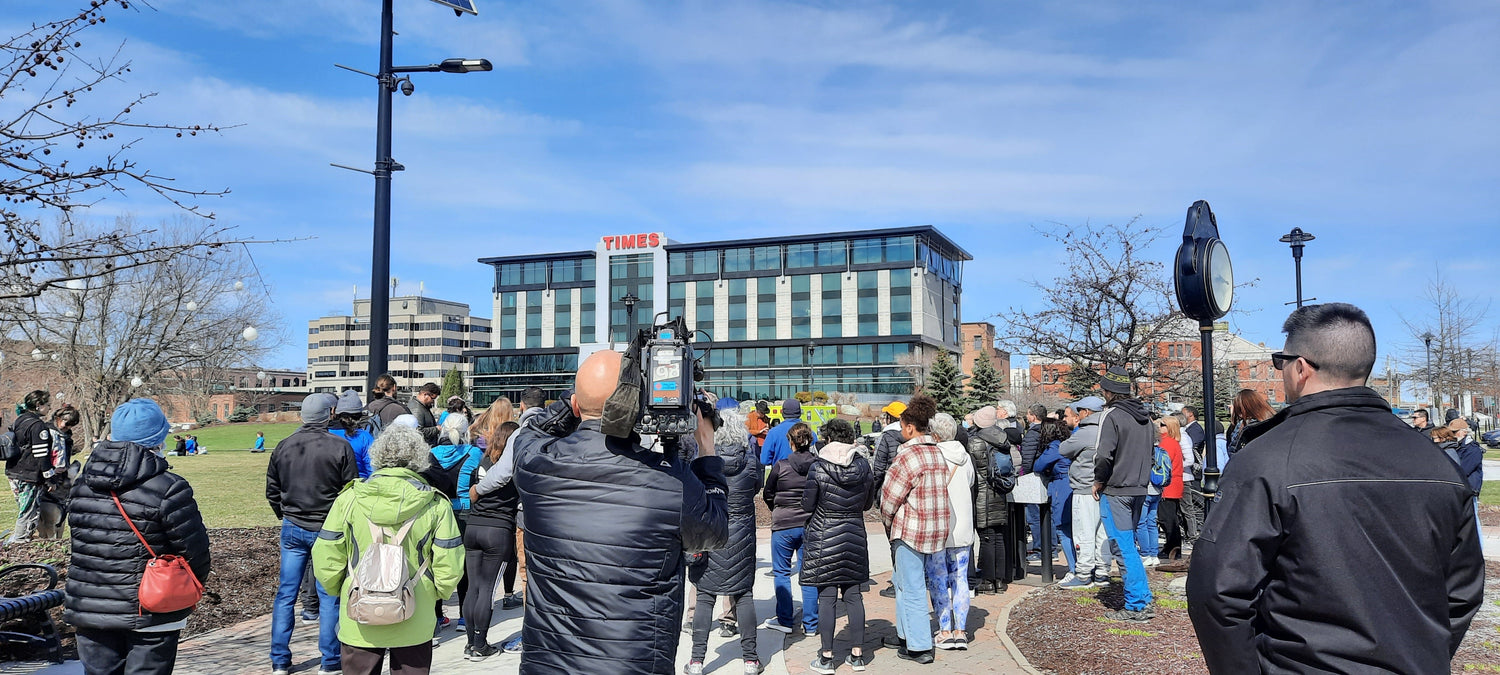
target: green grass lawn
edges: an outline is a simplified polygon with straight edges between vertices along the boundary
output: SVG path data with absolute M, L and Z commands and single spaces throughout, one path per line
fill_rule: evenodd
M 1500 505 L 1500 480 L 1495 481 L 1485 481 L 1480 496 L 1480 503 L 1483 505 Z M 1497 485 L 1492 488 L 1489 486 L 1492 482 Z
M 195 497 L 208 528 L 279 526 L 264 497 L 266 469 L 270 453 L 255 454 L 248 452 L 257 431 L 265 432 L 268 450 L 298 427 L 295 423 L 281 424 L 235 424 L 215 425 L 197 431 L 200 443 L 210 451 L 207 455 L 182 457 L 168 456 L 172 471 L 186 478 L 194 489 Z M 8 496 L 0 499 L 0 530 L 8 531 L 13 525 L 15 516 L 15 500 Z

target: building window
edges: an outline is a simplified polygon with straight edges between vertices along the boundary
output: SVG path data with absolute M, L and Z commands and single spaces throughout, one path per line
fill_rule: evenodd
M 781 268 L 781 248 L 777 246 L 754 247 L 754 270 L 759 271 L 779 271 Z
M 686 302 L 686 282 L 672 282 L 668 284 L 668 314 L 667 318 L 669 321 L 678 317 L 685 316 Z
M 912 281 L 910 273 L 906 270 L 899 269 L 890 271 L 890 335 L 910 335 L 912 331 Z M 955 335 L 954 342 L 959 342 L 959 338 Z M 978 349 L 976 337 L 976 350 Z
M 541 325 L 542 305 L 542 291 L 527 291 L 526 296 L 526 328 L 525 347 L 530 348 L 540 348 L 542 329 Z
M 554 293 L 554 347 L 566 347 L 571 346 L 572 309 L 571 304 L 573 289 L 557 289 Z
M 878 336 L 878 273 L 874 271 L 862 271 L 857 274 L 857 336 Z
M 800 275 L 791 277 L 792 290 L 791 297 L 791 318 L 792 338 L 797 339 L 810 338 L 812 318 L 811 313 L 811 276 Z
M 761 277 L 756 279 L 757 285 L 757 305 L 758 309 L 757 332 L 758 339 L 765 340 L 776 340 L 776 277 Z
M 728 322 L 729 332 L 728 341 L 742 341 L 747 339 L 747 312 L 748 292 L 746 279 L 733 279 L 728 281 Z
M 800 269 L 814 267 L 816 263 L 816 244 L 794 244 L 786 246 L 786 268 L 791 269 Z
M 817 244 L 817 266 L 835 266 L 842 267 L 847 265 L 847 242 L 842 241 L 822 242 Z
M 576 259 L 555 261 L 551 263 L 551 283 L 568 283 L 593 281 L 595 277 L 595 265 L 593 259 Z
M 652 254 L 632 254 L 612 257 L 610 261 L 610 286 L 611 340 L 618 342 L 628 342 L 638 331 L 641 326 L 650 324 L 654 317 L 653 300 L 653 267 Z M 625 304 L 620 300 L 628 294 L 634 294 L 638 299 L 633 312 L 627 311 Z
M 734 272 L 747 272 L 752 270 L 754 257 L 751 248 L 733 248 L 724 250 L 724 259 L 723 268 L 725 273 Z
M 719 265 L 718 250 L 708 251 L 668 252 L 668 275 L 673 276 L 708 274 L 717 274 Z
M 696 328 L 707 332 L 713 338 L 714 324 L 714 281 L 698 281 L 696 287 Z
M 596 330 L 596 312 L 595 299 L 596 291 L 593 286 L 580 288 L 580 340 L 584 342 L 593 342 L 597 341 Z
M 516 349 L 517 328 L 517 293 L 513 292 L 501 293 L 501 314 L 500 349 Z
M 842 301 L 842 274 L 821 274 L 822 302 L 822 337 L 841 337 L 843 316 Z
M 982 337 L 983 336 L 977 335 L 973 337 L 973 351 L 977 353 L 981 351 Z

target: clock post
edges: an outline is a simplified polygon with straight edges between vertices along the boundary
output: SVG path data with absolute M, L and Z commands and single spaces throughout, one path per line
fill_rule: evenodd
M 1199 200 L 1188 209 L 1182 243 L 1177 252 L 1173 266 L 1176 297 L 1184 315 L 1199 322 L 1202 363 L 1203 414 L 1201 421 L 1205 426 L 1201 494 L 1205 497 L 1204 514 L 1205 520 L 1216 495 L 1220 475 L 1215 434 L 1213 347 L 1214 322 L 1226 314 L 1233 300 L 1233 273 L 1227 249 L 1220 239 L 1215 218 L 1207 201 Z

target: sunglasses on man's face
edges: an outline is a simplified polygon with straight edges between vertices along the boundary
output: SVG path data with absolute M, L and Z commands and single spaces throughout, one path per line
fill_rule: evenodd
M 1274 352 L 1271 356 L 1273 367 L 1277 370 L 1283 370 L 1287 364 L 1292 362 L 1300 358 L 1310 367 L 1314 370 L 1318 370 L 1319 366 L 1314 362 L 1307 358 L 1299 355 L 1280 352 Z

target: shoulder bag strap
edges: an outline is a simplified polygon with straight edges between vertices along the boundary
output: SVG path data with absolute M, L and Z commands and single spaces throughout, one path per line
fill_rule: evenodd
M 111 496 L 119 511 L 141 543 L 146 549 L 152 558 L 158 557 L 142 535 L 126 512 L 121 502 L 115 493 L 111 491 Z

